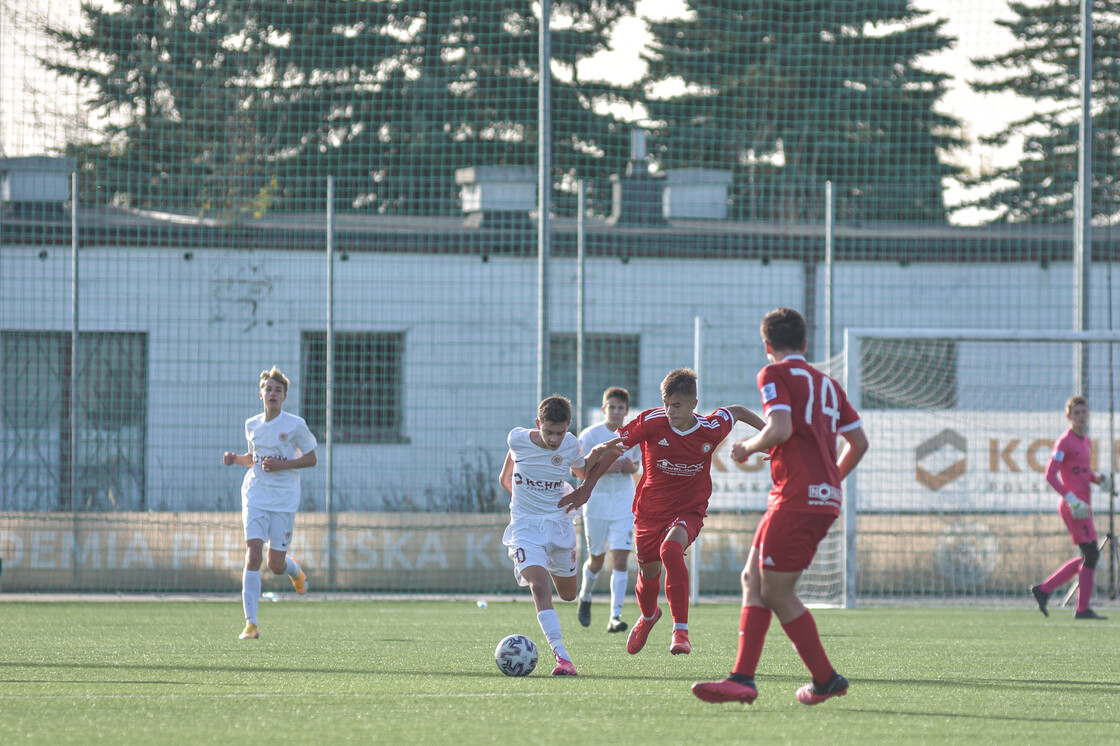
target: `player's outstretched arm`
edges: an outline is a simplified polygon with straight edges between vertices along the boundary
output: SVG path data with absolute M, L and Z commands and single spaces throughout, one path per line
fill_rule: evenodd
M 557 506 L 564 509 L 567 514 L 581 507 L 590 499 L 592 489 L 585 483 L 565 495 L 558 501 Z
M 586 481 L 590 473 L 601 460 L 605 458 L 609 459 L 609 463 L 605 465 L 603 473 L 610 470 L 614 463 L 626 450 L 621 444 L 621 438 L 617 437 L 597 445 L 591 449 L 585 458 L 583 466 L 571 468 L 576 477 Z
M 731 451 L 732 458 L 739 463 L 744 463 L 752 454 L 760 452 L 767 452 L 775 446 L 783 443 L 791 437 L 793 432 L 792 417 L 789 410 L 772 409 L 764 426 L 758 434 L 750 438 L 733 444 Z
M 587 459 L 589 463 L 594 458 L 593 464 L 590 469 L 585 471 L 582 484 L 572 492 L 564 496 L 558 501 L 557 506 L 569 512 L 582 506 L 588 501 L 596 483 L 599 479 L 609 468 L 627 449 L 622 443 L 621 438 L 615 438 L 593 448 Z M 602 450 L 596 455 L 598 449 Z
M 757 430 L 761 430 L 766 426 L 766 421 L 761 416 L 742 405 L 731 405 L 726 407 L 737 421 L 745 422 Z

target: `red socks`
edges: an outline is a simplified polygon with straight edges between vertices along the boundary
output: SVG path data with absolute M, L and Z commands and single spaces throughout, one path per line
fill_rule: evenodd
M 677 541 L 667 540 L 660 545 L 660 555 L 665 571 L 665 591 L 672 619 L 676 623 L 687 624 L 689 607 L 689 573 L 684 557 L 684 548 Z
M 810 672 L 812 677 L 815 682 L 823 683 L 828 682 L 834 670 L 822 645 L 814 619 L 809 611 L 806 612 L 790 622 L 781 626 L 793 644 L 799 655 Z
M 772 617 L 771 609 L 757 606 L 746 606 L 741 610 L 739 647 L 732 674 L 754 677 Z M 814 681 L 824 683 L 829 680 L 834 670 L 821 642 L 814 618 L 808 611 L 787 624 L 781 625 L 808 669 Z
M 639 571 L 636 582 L 635 590 L 638 606 L 644 618 L 651 618 L 656 614 L 658 597 L 660 590 L 660 574 L 653 578 L 647 578 Z
M 675 541 L 664 541 L 660 548 L 660 556 L 665 572 L 665 591 L 673 621 L 677 623 L 687 624 L 690 586 L 688 569 L 684 557 L 684 548 Z M 660 591 L 661 574 L 654 578 L 647 578 L 639 572 L 635 587 L 635 593 L 640 611 L 644 617 L 649 618 L 656 614 L 658 596 Z
M 772 617 L 772 611 L 768 608 L 757 606 L 745 606 L 741 611 L 738 651 L 732 673 L 753 678 L 755 674 Z
M 1071 580 L 1076 575 L 1078 575 L 1083 559 L 1080 557 L 1076 557 L 1069 560 L 1060 567 L 1040 584 L 1040 589 L 1047 593 L 1052 593 L 1055 589 Z

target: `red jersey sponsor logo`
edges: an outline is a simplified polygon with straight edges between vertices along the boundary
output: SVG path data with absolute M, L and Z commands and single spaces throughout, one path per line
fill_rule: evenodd
M 674 463 L 666 459 L 661 459 L 656 462 L 656 466 L 663 472 L 672 476 L 689 478 L 694 476 L 703 471 L 705 467 L 704 463 L 691 464 L 681 463 L 683 464 Z
M 830 505 L 839 507 L 842 499 L 842 492 L 841 488 L 825 483 L 809 485 L 808 490 L 808 501 L 810 506 L 823 506 Z

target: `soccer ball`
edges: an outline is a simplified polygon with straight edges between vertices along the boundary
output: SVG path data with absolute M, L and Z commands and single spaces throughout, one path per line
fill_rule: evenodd
M 508 636 L 501 640 L 495 651 L 495 661 L 500 671 L 507 676 L 526 676 L 534 670 L 538 659 L 538 651 L 533 641 L 524 635 L 516 634 Z

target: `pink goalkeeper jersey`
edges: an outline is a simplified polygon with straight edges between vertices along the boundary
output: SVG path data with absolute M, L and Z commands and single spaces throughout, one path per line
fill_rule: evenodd
M 1046 476 L 1048 483 L 1063 496 L 1068 492 L 1073 492 L 1080 499 L 1091 504 L 1091 484 L 1093 473 L 1090 467 L 1090 439 L 1086 436 L 1079 436 L 1070 428 L 1056 442 L 1047 467 Z

